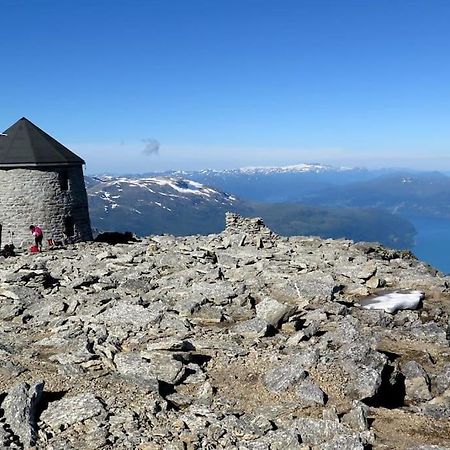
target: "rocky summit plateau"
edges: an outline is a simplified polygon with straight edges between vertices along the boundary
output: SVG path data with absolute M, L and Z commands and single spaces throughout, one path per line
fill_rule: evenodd
M 74 449 L 228 449 L 251 450 L 324 449 L 450 449 L 450 279 L 406 252 L 389 249 L 376 244 L 308 237 L 283 237 L 275 235 L 258 219 L 247 219 L 228 213 L 226 230 L 219 234 L 187 237 L 151 236 L 128 244 L 82 243 L 37 254 L 6 258 L 0 262 L 0 448 Z M 394 313 L 361 307 L 374 296 L 415 291 L 424 295 L 416 310 L 399 310 Z

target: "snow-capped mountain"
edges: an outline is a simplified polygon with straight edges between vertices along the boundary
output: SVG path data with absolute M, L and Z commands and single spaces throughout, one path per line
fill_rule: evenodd
M 287 173 L 312 173 L 335 172 L 346 172 L 360 169 L 351 168 L 347 167 L 341 167 L 337 168 L 332 166 L 319 164 L 295 164 L 297 165 L 279 166 L 267 166 L 245 167 L 238 169 L 240 173 L 253 174 L 264 174 Z
M 146 205 L 155 205 L 164 209 L 170 210 L 170 204 L 180 199 L 192 201 L 192 203 L 197 204 L 204 202 L 214 202 L 219 204 L 232 206 L 237 199 L 233 196 L 213 189 L 195 181 L 170 177 L 126 178 L 128 177 L 105 177 L 101 179 L 97 179 L 99 182 L 93 185 L 89 192 L 89 196 L 97 196 L 105 202 L 104 207 L 105 211 L 123 206 L 123 197 L 127 197 L 131 194 L 136 194 L 139 196 L 138 201 Z M 164 200 L 169 200 L 167 207 L 167 202 Z
M 207 169 L 195 171 L 181 171 L 173 172 L 174 174 L 185 175 L 199 174 L 206 175 L 243 174 L 261 174 L 265 175 L 274 174 L 283 174 L 308 173 L 317 174 L 321 173 L 352 172 L 367 172 L 366 168 L 340 166 L 340 167 L 317 163 L 301 163 L 299 164 L 281 166 L 251 166 L 232 169 L 217 170 L 215 169 Z
M 99 230 L 111 229 L 122 231 L 129 230 L 139 234 L 161 233 L 186 234 L 191 234 L 193 229 L 208 233 L 220 230 L 223 226 L 222 222 L 225 211 L 232 210 L 239 204 L 239 200 L 235 197 L 192 180 L 173 177 L 151 177 L 139 178 L 106 176 L 101 178 L 93 177 L 86 177 L 86 183 L 90 206 L 93 226 Z
M 183 171 L 170 173 L 167 175 L 180 176 L 208 185 L 214 186 L 223 191 L 232 192 L 241 198 L 252 201 L 262 201 L 281 202 L 298 200 L 298 193 L 308 193 L 333 185 L 365 180 L 375 175 L 363 168 L 335 167 L 328 165 L 315 163 L 313 164 L 299 164 L 283 166 L 259 166 L 225 170 L 204 170 L 187 172 Z

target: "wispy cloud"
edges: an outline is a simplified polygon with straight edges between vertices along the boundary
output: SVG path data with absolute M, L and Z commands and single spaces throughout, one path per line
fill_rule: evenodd
M 145 146 L 142 152 L 144 155 L 148 156 L 153 155 L 157 155 L 159 154 L 160 144 L 156 139 L 152 138 L 146 138 L 141 141 L 145 143 Z

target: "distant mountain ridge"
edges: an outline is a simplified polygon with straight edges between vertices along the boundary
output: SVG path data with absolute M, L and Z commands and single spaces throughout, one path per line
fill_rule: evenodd
M 413 226 L 404 220 L 382 211 L 371 209 L 321 207 L 284 203 L 265 203 L 249 202 L 194 180 L 172 176 L 158 177 L 86 177 L 86 184 L 89 198 L 90 212 L 93 227 L 101 231 L 131 231 L 141 236 L 167 233 L 177 235 L 208 234 L 223 231 L 225 224 L 225 215 L 227 211 L 235 212 L 248 216 L 262 216 L 277 233 L 284 235 L 297 235 L 308 234 L 329 238 L 339 238 L 344 237 L 356 240 L 377 241 L 393 247 L 406 247 L 411 244 L 415 231 Z
M 221 170 L 207 169 L 196 171 L 179 171 L 178 173 L 186 175 L 191 175 L 196 173 L 207 174 L 265 174 L 288 173 L 313 173 L 336 172 L 364 171 L 368 170 L 363 168 L 343 167 L 345 166 L 339 167 L 317 163 L 300 163 L 302 164 L 297 164 L 282 166 L 251 166 L 234 169 L 227 169 Z
M 248 201 L 265 202 L 294 202 L 298 200 L 298 191 L 307 193 L 331 186 L 336 183 L 346 183 L 350 180 L 359 181 L 367 179 L 370 175 L 366 169 L 356 168 L 338 168 L 321 164 L 298 164 L 289 166 L 271 167 L 252 167 L 222 170 L 179 171 L 169 172 L 160 175 L 173 176 L 181 176 L 216 188 L 226 192 L 231 192 L 239 197 Z
M 209 170 L 174 172 L 169 172 L 165 175 L 182 176 L 233 194 L 247 201 L 260 202 L 299 203 L 314 206 L 366 208 L 378 208 L 407 217 L 433 217 L 450 218 L 450 176 L 440 172 L 423 172 L 404 169 L 383 169 L 371 170 L 359 167 L 336 167 L 316 163 L 274 167 L 254 167 L 226 170 Z

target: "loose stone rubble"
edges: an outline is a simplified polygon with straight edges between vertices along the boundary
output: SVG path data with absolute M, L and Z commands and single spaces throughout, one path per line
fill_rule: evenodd
M 259 219 L 247 219 L 228 213 L 226 230 L 219 235 L 182 237 L 152 236 L 131 244 L 81 243 L 64 249 L 0 260 L 0 448 L 74 449 L 232 449 L 245 450 L 324 449 L 391 449 L 450 448 L 450 336 L 449 319 L 450 279 L 407 253 L 388 249 L 375 244 L 304 237 L 287 238 L 274 235 Z M 413 289 L 425 293 L 418 310 L 402 310 L 392 314 L 381 310 L 368 310 L 358 306 L 362 300 L 394 291 L 407 293 Z

